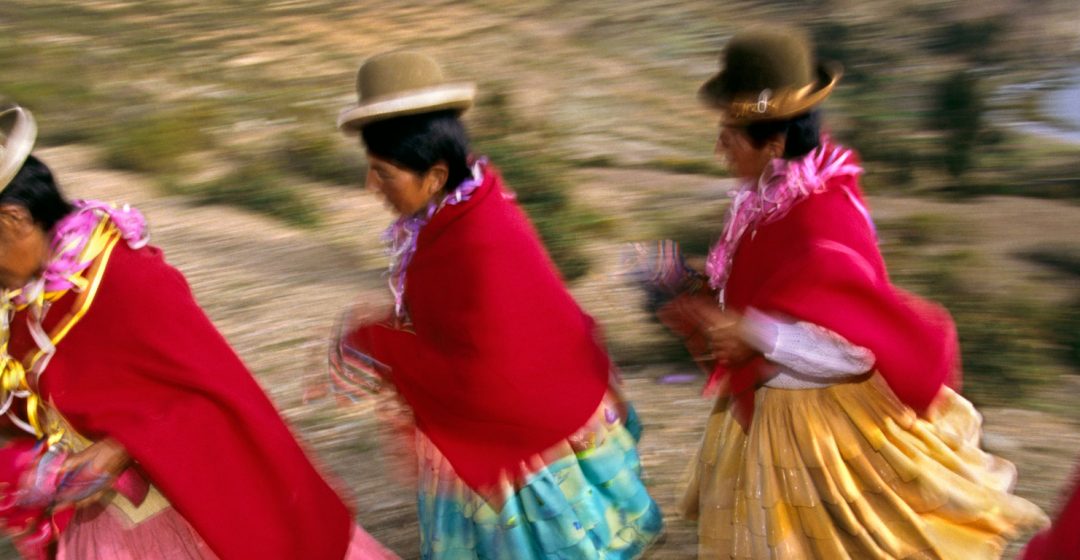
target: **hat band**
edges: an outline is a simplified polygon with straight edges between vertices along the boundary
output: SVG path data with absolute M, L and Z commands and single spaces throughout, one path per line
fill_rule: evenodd
M 476 88 L 473 83 L 452 83 L 403 92 L 395 95 L 384 95 L 377 98 L 361 100 L 360 104 L 344 109 L 339 115 L 337 123 L 339 128 L 346 130 L 357 128 L 367 123 L 397 116 L 444 109 L 453 109 L 464 110 L 470 107 L 475 96 Z
M 832 88 L 828 86 L 814 91 L 815 84 L 810 84 L 798 89 L 788 89 L 775 92 L 770 89 L 764 89 L 756 95 L 741 96 L 730 101 L 727 105 L 726 116 L 733 121 L 744 122 L 762 120 L 774 120 L 788 117 L 806 110 L 815 105 L 825 98 Z

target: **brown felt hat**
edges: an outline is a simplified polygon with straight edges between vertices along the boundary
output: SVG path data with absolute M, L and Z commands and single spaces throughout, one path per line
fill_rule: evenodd
M 5 188 L 17 174 L 31 152 L 36 140 L 37 129 L 35 121 L 32 115 L 28 110 L 16 105 L 9 105 L 0 109 L 0 189 Z
M 419 53 L 410 51 L 392 51 L 371 57 L 360 66 L 357 75 L 357 90 L 359 103 L 342 111 L 337 120 L 338 127 L 346 132 L 356 132 L 367 124 L 400 116 L 446 110 L 464 111 L 472 105 L 476 92 L 475 83 L 450 83 L 445 80 L 438 64 L 431 58 Z
M 822 102 L 831 93 L 843 72 L 839 63 L 815 63 L 810 42 L 804 33 L 796 29 L 784 27 L 751 29 L 737 34 L 729 41 L 721 55 L 719 71 L 699 89 L 699 98 L 710 107 L 723 111 L 726 122 L 739 125 L 759 121 L 784 120 L 806 112 Z

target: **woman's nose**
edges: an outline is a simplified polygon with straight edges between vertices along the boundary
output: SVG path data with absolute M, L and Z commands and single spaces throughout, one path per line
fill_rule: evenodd
M 368 191 L 374 193 L 378 191 L 378 181 L 374 178 L 372 173 L 368 173 L 365 177 L 364 184 L 364 188 Z
M 726 143 L 723 135 L 720 135 L 717 139 L 714 146 L 714 154 L 718 156 L 723 155 L 726 147 Z

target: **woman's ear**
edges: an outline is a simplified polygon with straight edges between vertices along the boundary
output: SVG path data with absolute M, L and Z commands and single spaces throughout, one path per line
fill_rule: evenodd
M 423 178 L 425 191 L 433 196 L 445 188 L 449 173 L 448 165 L 443 161 L 439 161 L 432 166 L 425 174 Z
M 22 206 L 14 204 L 0 204 L 0 225 L 3 229 L 4 234 L 10 236 L 22 237 L 33 231 L 33 229 L 36 225 L 28 209 Z
M 778 134 L 768 141 L 766 148 L 771 159 L 783 158 L 786 148 L 786 135 Z

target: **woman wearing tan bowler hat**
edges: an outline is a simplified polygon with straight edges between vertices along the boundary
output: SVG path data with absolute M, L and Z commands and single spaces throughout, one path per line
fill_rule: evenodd
M 631 407 L 620 398 L 609 360 L 591 318 L 572 300 L 533 228 L 491 161 L 471 155 L 459 114 L 473 103 L 474 86 L 446 82 L 434 60 L 413 52 L 390 52 L 367 59 L 358 72 L 359 104 L 344 111 L 337 123 L 345 131 L 359 133 L 368 159 L 367 187 L 383 198 L 398 216 L 384 235 L 390 246 L 389 288 L 395 299 L 392 308 L 353 317 L 358 324 L 344 333 L 336 360 L 335 386 L 366 399 L 363 393 L 385 387 L 401 398 L 417 428 L 414 439 L 419 473 L 418 503 L 422 558 L 520 560 L 558 558 L 626 560 L 638 557 L 661 532 L 661 513 L 643 483 L 637 447 L 639 428 Z
M 1035 505 L 1010 494 L 1017 473 L 1011 464 L 979 450 L 980 417 L 971 404 L 947 385 L 958 378 L 958 348 L 952 320 L 945 310 L 891 285 L 858 180 L 862 170 L 856 154 L 820 132 L 819 106 L 839 81 L 838 67 L 813 64 L 809 41 L 797 30 L 773 27 L 740 32 L 729 41 L 721 57 L 722 70 L 700 89 L 701 100 L 721 114 L 716 150 L 739 180 L 722 230 L 699 280 L 676 258 L 668 258 L 657 275 L 673 298 L 660 309 L 661 320 L 683 335 L 711 372 L 709 388 L 720 393 L 692 468 L 692 480 L 683 503 L 685 514 L 699 521 L 700 558 L 913 558 L 978 559 L 999 557 L 1007 539 L 1047 521 Z

